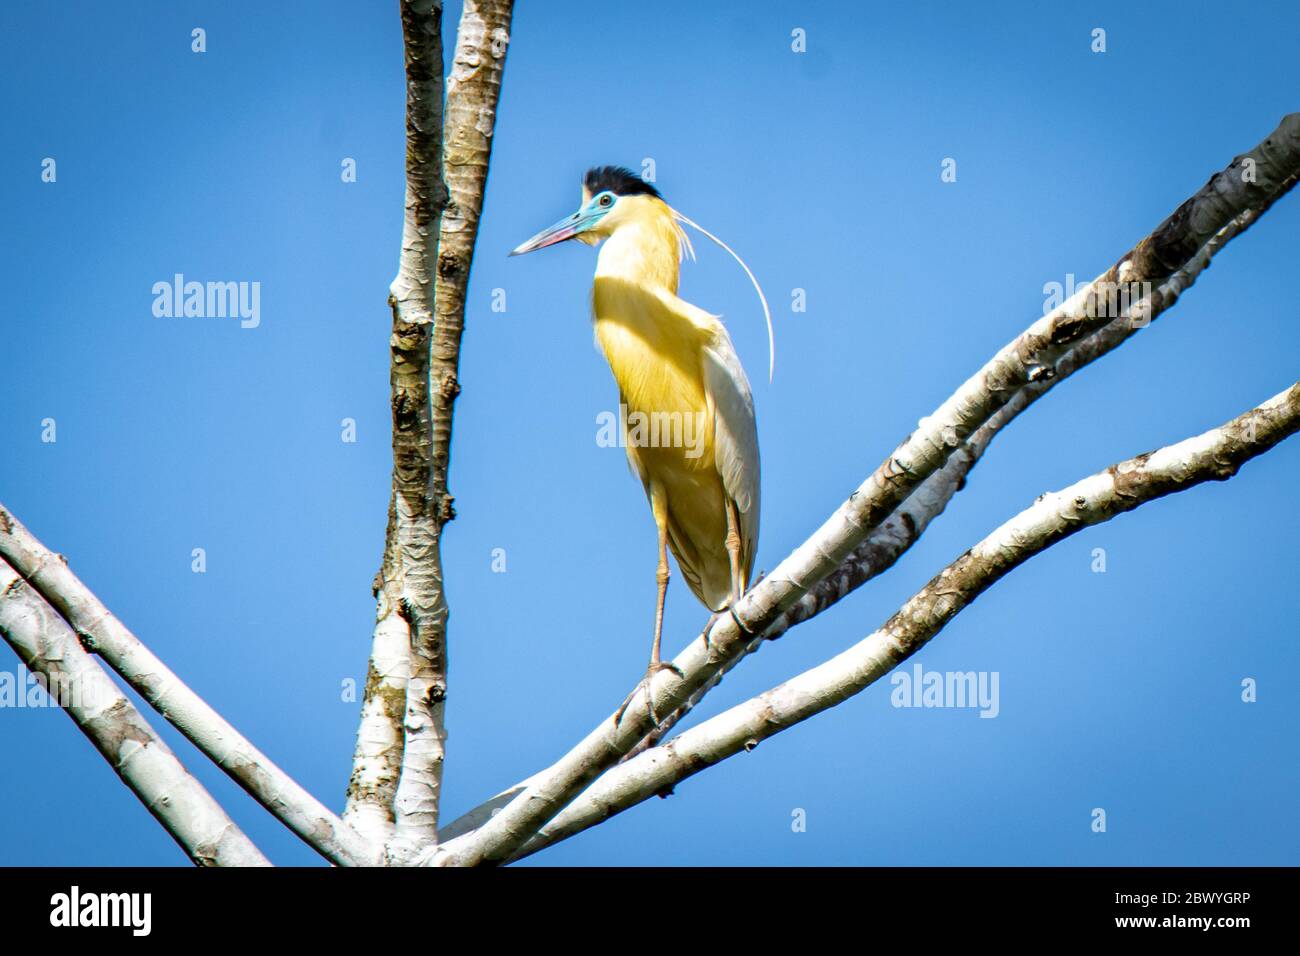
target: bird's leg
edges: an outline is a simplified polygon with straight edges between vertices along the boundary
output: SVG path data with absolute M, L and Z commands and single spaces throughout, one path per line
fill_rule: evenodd
M 666 508 L 661 506 L 659 496 L 656 496 L 655 516 L 658 529 L 657 595 L 654 634 L 650 660 L 645 678 L 648 710 L 656 725 L 659 721 L 651 693 L 651 686 L 655 672 L 662 670 L 671 670 L 680 677 L 684 676 L 679 668 L 671 662 L 663 662 L 660 657 L 663 619 L 666 600 L 666 593 L 670 575 L 667 552 L 667 521 Z
M 732 607 L 744 594 L 747 588 L 741 555 L 741 543 L 738 527 L 738 515 L 735 502 L 728 498 L 725 505 L 727 528 L 725 543 L 730 562 L 732 589 L 729 603 Z
M 659 722 L 651 691 L 654 674 L 661 670 L 671 670 L 680 677 L 684 676 L 679 668 L 670 662 L 663 662 L 660 657 L 663 618 L 670 573 L 667 554 L 667 542 L 668 538 L 666 505 L 661 492 L 655 485 L 651 488 L 651 503 L 658 533 L 657 594 L 654 633 L 650 659 L 645 677 L 642 682 L 645 688 L 647 709 L 656 726 Z M 621 722 L 623 713 L 641 685 L 624 701 L 616 714 L 616 725 Z
M 666 591 L 670 576 L 666 545 L 667 540 L 666 525 L 659 524 L 659 553 L 656 577 L 657 583 L 657 595 L 654 632 L 649 668 L 651 673 L 662 666 L 660 656 L 663 618 L 666 599 Z
M 734 502 L 728 499 L 725 505 L 725 511 L 727 523 L 727 531 L 725 542 L 730 564 L 731 588 L 727 604 L 722 611 L 713 613 L 705 624 L 702 634 L 706 648 L 711 646 L 710 631 L 723 612 L 729 612 L 739 625 L 739 620 L 735 618 L 734 606 L 747 590 L 740 553 L 740 539 L 738 529 L 738 516 Z
M 726 609 L 741 632 L 752 637 L 752 632 L 740 619 L 735 610 L 736 605 L 749 588 L 743 562 L 741 558 L 741 544 L 738 530 L 739 520 L 735 502 L 728 498 L 725 507 L 728 528 L 725 541 L 730 561 L 732 582 L 732 593 Z M 707 644 L 708 637 L 707 631 L 705 636 Z

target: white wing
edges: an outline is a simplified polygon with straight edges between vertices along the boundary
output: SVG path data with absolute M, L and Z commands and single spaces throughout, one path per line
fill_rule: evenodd
M 742 564 L 749 579 L 755 555 L 759 529 L 760 495 L 760 462 L 754 408 L 749 383 L 725 327 L 717 321 L 714 343 L 704 351 L 704 382 L 715 428 L 715 462 L 727 494 L 735 503 L 740 516 L 740 530 L 742 545 Z

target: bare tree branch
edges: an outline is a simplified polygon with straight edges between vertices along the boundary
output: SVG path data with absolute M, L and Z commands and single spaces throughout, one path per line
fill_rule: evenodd
M 392 802 L 400 772 L 403 740 L 402 722 L 405 709 L 405 691 L 409 669 L 409 627 L 400 614 L 400 587 L 381 570 L 375 577 L 375 596 L 379 599 L 351 775 L 343 819 L 369 840 L 384 844 L 391 835 L 394 823 Z M 384 566 L 395 570 L 397 563 L 395 498 L 390 498 Z
M 1013 340 L 918 427 L 814 534 L 739 602 L 731 614 L 720 615 L 708 631 L 674 660 L 683 677 L 663 671 L 654 682 L 654 696 L 679 706 L 848 558 L 857 546 L 930 476 L 943 466 L 951 454 L 1027 386 L 1054 376 L 1056 366 L 1070 350 L 1115 319 L 1136 318 L 1142 325 L 1167 305 L 1160 290 L 1238 216 L 1260 214 L 1294 185 L 1300 172 L 1300 114 L 1290 114 L 1266 140 L 1230 164 L 1106 272 Z M 548 770 L 537 775 L 479 828 L 456 838 L 455 847 L 424 856 L 425 863 L 465 865 L 504 862 L 597 776 L 653 732 L 653 722 L 644 695 L 635 695 L 620 721 L 611 716 Z
M 441 0 L 401 0 L 406 75 L 406 199 L 400 263 L 388 297 L 393 314 L 391 346 L 391 398 L 393 421 L 393 484 L 383 559 L 376 581 L 377 617 L 345 818 L 369 839 L 387 843 L 399 829 L 404 842 L 416 843 L 436 828 L 436 803 L 441 774 L 442 732 L 439 682 L 444 658 L 442 637 L 446 613 L 438 544 L 444 516 L 441 501 L 434 499 L 432 465 L 433 431 L 429 391 L 429 351 L 433 319 L 436 240 L 447 195 L 441 178 L 442 82 Z M 407 734 L 420 741 L 412 751 L 405 750 Z
M 185 684 L 103 605 L 59 557 L 48 550 L 0 503 L 0 556 L 71 626 L 85 648 L 99 656 L 161 714 L 244 789 L 301 838 L 328 859 L 340 865 L 371 865 L 377 863 L 382 848 L 370 844 L 280 769 Z
M 439 541 L 442 525 L 455 517 L 448 485 L 454 402 L 460 391 L 458 368 L 468 283 L 488 172 L 496 110 L 508 44 L 513 0 L 465 0 L 460 22 L 452 71 L 448 77 L 443 138 L 443 178 L 450 196 L 440 222 L 435 290 L 435 314 L 429 366 L 432 436 L 429 501 L 436 518 L 432 567 L 435 604 L 414 645 L 416 667 L 407 694 L 407 729 L 402 781 L 397 793 L 399 858 L 405 860 L 422 847 L 436 845 L 441 771 L 445 742 L 444 713 L 447 688 L 446 629 L 448 611 L 442 586 Z M 404 835 L 402 821 L 409 802 L 411 819 L 419 822 Z M 408 791 L 407 780 L 424 781 Z
M 0 558 L 0 633 L 32 672 L 42 676 L 46 688 L 129 787 L 197 866 L 270 866 L 266 858 L 228 816 L 198 780 L 191 775 L 91 655 L 82 646 L 73 630 L 7 560 Z M 0 531 L 7 532 L 8 514 L 0 510 Z
M 856 695 L 916 652 L 984 591 L 1021 564 L 1067 537 L 1156 499 L 1208 482 L 1230 479 L 1245 462 L 1264 453 L 1300 429 L 1300 382 L 1254 409 L 1201 435 L 1120 463 L 1057 492 L 1044 495 L 945 568 L 874 633 L 836 657 L 709 720 L 607 772 L 525 846 L 516 859 L 577 833 L 653 796 L 669 792 L 677 783 L 736 753 L 753 750 L 760 742 Z
M 394 484 L 384 562 L 376 582 L 379 610 L 348 812 L 368 819 L 363 828 L 388 836 L 390 862 L 403 862 L 421 847 L 436 844 L 445 730 L 447 607 L 440 550 L 441 529 L 455 516 L 448 480 L 454 403 L 459 392 L 458 367 L 467 287 L 481 208 L 513 6 L 511 0 L 469 0 L 464 4 L 444 113 L 442 82 L 441 3 L 404 0 L 402 8 L 407 70 L 407 215 L 400 268 L 390 298 L 394 311 L 393 362 Z M 396 723 L 398 698 L 403 704 L 400 735 Z
M 880 526 L 874 529 L 835 571 L 786 610 L 762 635 L 749 643 L 742 654 L 730 659 L 623 759 L 627 760 L 659 742 L 745 655 L 757 651 L 765 641 L 778 639 L 792 626 L 814 617 L 890 567 L 912 546 L 958 491 L 997 433 L 1053 386 L 1120 345 L 1168 309 L 1209 265 L 1213 256 L 1257 219 L 1260 212 L 1250 209 L 1235 217 L 1155 291 L 1152 307 L 1138 316 L 1124 315 L 1081 341 L 1058 362 L 1052 373 L 1024 386 L 949 457 L 944 466 L 926 479 Z

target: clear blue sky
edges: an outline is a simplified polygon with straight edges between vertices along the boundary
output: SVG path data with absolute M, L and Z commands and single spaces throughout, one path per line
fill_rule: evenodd
M 772 568 L 954 387 L 1042 312 L 1044 283 L 1095 276 L 1296 105 L 1294 5 L 1255 5 L 1238 17 L 1202 3 L 975 4 L 521 2 L 511 45 L 468 313 L 452 467 L 459 516 L 446 533 L 452 660 L 445 812 L 450 817 L 552 761 L 617 705 L 645 666 L 654 597 L 654 524 L 620 450 L 596 446 L 596 416 L 617 402 L 587 319 L 592 250 L 574 244 L 511 260 L 505 252 L 575 206 L 583 168 L 653 158 L 665 197 L 745 255 L 774 303 L 777 379 L 768 386 L 763 321 L 743 274 L 713 247 L 684 272 L 683 296 L 726 317 L 754 385 L 764 466 L 760 567 Z M 0 85 L 4 99 L 0 498 L 191 685 L 327 804 L 342 807 L 359 705 L 340 701 L 341 682 L 364 677 L 389 484 L 388 284 L 395 272 L 402 216 L 403 56 L 395 1 L 383 3 L 7 4 L 0 14 Z M 917 657 L 925 669 L 998 672 L 1001 714 L 891 708 L 887 683 L 539 857 L 555 864 L 1300 864 L 1296 596 L 1298 440 L 1217 485 L 1200 487 L 1074 537 L 1000 582 Z M 1217 424 L 1294 382 L 1300 342 L 1294 291 L 1300 196 L 1288 197 L 1222 255 L 1176 308 L 1118 352 L 1061 386 L 999 438 L 949 511 L 891 573 L 747 662 L 700 710 L 711 715 L 860 640 L 942 566 L 1045 490 Z M 0 863 L 181 864 L 184 856 L 58 711 L 1 710 Z M 261 282 L 261 323 L 153 317 L 151 287 L 179 272 L 193 279 Z M 317 859 L 157 719 L 180 754 L 277 862 Z M 678 579 L 670 590 L 665 644 L 679 651 L 706 617 Z M 1108 810 L 1108 833 L 1089 831 L 1094 806 Z M 40 182 L 42 158 L 57 159 L 57 183 Z M 1245 677 L 1258 680 L 1259 702 L 1239 701 Z M 206 28 L 208 53 L 190 52 L 194 26 Z M 957 183 L 939 181 L 943 158 L 957 159 Z M 194 547 L 207 549 L 207 574 L 190 572 Z M 1107 53 L 1090 52 L 1092 28 L 1107 30 Z M 57 444 L 40 442 L 43 418 L 57 420 Z M 807 313 L 791 314 L 792 289 L 806 289 Z M 356 159 L 358 182 L 340 182 L 343 158 Z M 341 419 L 356 419 L 358 441 L 340 441 Z M 790 51 L 793 28 L 807 30 L 807 53 Z M 492 573 L 492 549 L 505 548 L 508 572 Z M 1107 573 L 1089 570 L 1097 547 L 1107 550 Z M 807 811 L 807 832 L 791 832 L 793 809 Z

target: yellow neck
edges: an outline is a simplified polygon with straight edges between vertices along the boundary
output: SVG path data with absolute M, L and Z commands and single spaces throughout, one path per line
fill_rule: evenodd
M 629 209 L 619 217 L 619 223 L 600 248 L 595 277 L 620 279 L 638 286 L 657 286 L 675 295 L 679 285 L 680 249 L 680 231 L 668 207 L 661 201 L 648 197 L 636 197 Z M 630 196 L 621 201 L 627 203 Z

